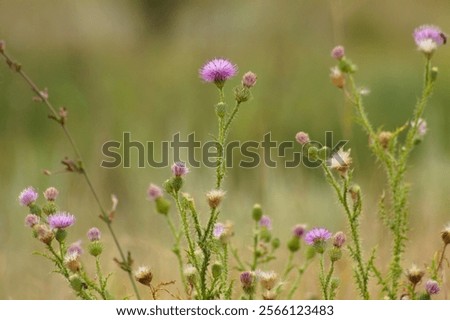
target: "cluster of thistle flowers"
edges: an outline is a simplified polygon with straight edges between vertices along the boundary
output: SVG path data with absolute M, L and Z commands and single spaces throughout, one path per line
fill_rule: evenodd
M 450 243 L 450 224 L 441 233 L 441 238 L 443 242 L 443 248 L 441 252 L 436 254 L 430 265 L 428 266 L 426 271 L 418 267 L 414 264 L 404 272 L 408 281 L 401 299 L 410 299 L 427 300 L 431 299 L 431 296 L 439 294 L 441 290 L 441 284 L 444 283 L 442 268 L 444 267 L 445 253 L 447 247 Z M 417 292 L 417 286 L 421 284 L 427 272 L 428 272 L 428 278 L 425 282 L 421 291 Z
M 183 162 L 175 162 L 171 168 L 173 176 L 165 181 L 162 188 L 154 184 L 150 184 L 147 194 L 149 199 L 155 202 L 156 211 L 165 216 L 175 242 L 172 250 L 178 259 L 180 274 L 184 290 L 188 297 L 199 299 L 231 298 L 232 283 L 228 278 L 228 242 L 233 233 L 231 223 L 223 223 L 219 222 L 220 205 L 226 193 L 221 186 L 226 173 L 225 158 L 223 149 L 233 121 L 236 117 L 242 103 L 248 101 L 251 97 L 250 89 L 256 84 L 257 78 L 253 72 L 248 72 L 243 75 L 240 85 L 234 88 L 235 107 L 229 112 L 225 99 L 224 88 L 226 81 L 237 74 L 237 66 L 224 58 L 210 60 L 199 71 L 200 78 L 205 82 L 215 84 L 219 91 L 219 101 L 215 106 L 215 110 L 218 121 L 218 135 L 216 139 L 216 146 L 218 155 L 216 161 L 216 187 L 205 194 L 210 211 L 206 224 L 203 226 L 193 198 L 187 193 L 181 192 L 185 177 L 190 171 Z M 179 220 L 177 224 L 169 213 L 171 204 L 164 196 L 163 190 L 174 200 Z M 181 247 L 183 239 L 187 247 L 184 251 Z M 147 266 L 145 270 L 150 270 Z
M 265 300 L 273 300 L 282 297 L 288 299 L 292 299 L 298 288 L 303 274 L 319 253 L 320 257 L 320 275 L 319 280 L 322 291 L 323 299 L 333 299 L 335 298 L 339 283 L 338 277 L 333 277 L 334 267 L 334 263 L 341 259 L 342 255 L 342 249 L 347 238 L 343 232 L 338 232 L 333 235 L 327 229 L 315 227 L 308 231 L 303 223 L 293 226 L 291 239 L 287 243 L 287 247 L 290 253 L 289 259 L 287 261 L 284 272 L 280 275 L 273 270 L 265 271 L 257 267 L 264 265 L 275 257 L 258 261 L 260 256 L 257 251 L 254 255 L 253 263 L 247 263 L 251 270 L 241 272 L 240 277 L 240 282 L 243 294 L 240 299 L 254 299 L 258 292 L 258 283 L 260 287 L 261 298 Z M 301 244 L 302 238 L 307 245 L 302 263 L 293 260 L 296 258 L 302 259 L 299 254 L 301 249 Z M 295 280 L 289 281 L 289 276 L 292 270 L 298 271 Z M 267 222 L 263 220 L 264 215 L 258 223 L 262 222 L 263 232 L 267 227 Z M 325 272 L 325 268 L 326 256 L 329 260 L 329 265 L 328 272 Z M 272 241 L 272 246 L 278 248 L 280 244 L 276 237 L 276 242 Z M 330 239 L 332 239 L 332 247 L 327 246 Z M 258 211 L 257 207 L 253 212 L 253 218 Z M 241 269 L 244 264 L 238 260 Z
M 53 262 L 56 268 L 55 272 L 60 273 L 66 279 L 76 295 L 84 299 L 98 299 L 96 298 L 108 299 L 112 298 L 107 289 L 107 283 L 109 276 L 103 276 L 100 265 L 99 258 L 103 250 L 103 246 L 101 242 L 101 233 L 99 229 L 95 227 L 89 229 L 87 233 L 87 237 L 89 241 L 87 248 L 88 253 L 95 258 L 96 264 L 96 271 L 95 280 L 90 278 L 87 274 L 82 262 L 82 258 L 84 251 L 81 245 L 81 240 L 67 244 L 68 229 L 75 224 L 75 216 L 67 212 L 59 211 L 56 202 L 59 193 L 56 188 L 50 187 L 43 192 L 46 202 L 41 206 L 37 204 L 38 194 L 33 187 L 28 187 L 22 191 L 18 198 L 20 205 L 29 208 L 29 213 L 25 218 L 25 225 L 32 229 L 33 237 L 43 243 L 47 251 L 38 254 L 48 259 Z

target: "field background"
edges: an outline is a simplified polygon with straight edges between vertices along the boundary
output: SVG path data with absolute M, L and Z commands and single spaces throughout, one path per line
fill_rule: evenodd
M 251 69 L 258 74 L 258 85 L 253 89 L 254 99 L 243 107 L 230 138 L 260 141 L 264 133 L 271 131 L 276 141 L 292 140 L 298 130 L 308 131 L 313 139 L 324 140 L 324 131 L 333 131 L 336 139 L 349 139 L 355 165 L 355 179 L 361 186 L 364 194 L 363 239 L 366 252 L 376 244 L 380 248 L 379 267 L 387 264 L 390 239 L 376 217 L 377 198 L 385 183 L 383 172 L 369 154 L 366 138 L 359 127 L 351 124 L 351 113 L 340 92 L 329 83 L 328 72 L 334 62 L 328 54 L 335 44 L 344 44 L 349 57 L 359 66 L 358 80 L 372 91 L 365 103 L 374 123 L 389 130 L 407 121 L 420 91 L 424 59 L 416 50 L 411 34 L 414 28 L 425 23 L 435 24 L 450 33 L 450 4 L 449 0 L 391 1 L 338 0 L 292 1 L 190 1 L 173 0 L 134 1 L 0 1 L 0 38 L 6 40 L 8 52 L 19 61 L 41 87 L 48 87 L 53 104 L 69 108 L 69 123 L 103 203 L 109 208 L 110 193 L 117 194 L 120 202 L 114 226 L 124 247 L 132 252 L 137 265 L 146 264 L 152 267 L 157 281 L 177 279 L 176 261 L 170 250 L 171 237 L 163 220 L 145 198 L 149 182 L 162 183 L 170 174 L 170 169 L 136 168 L 100 169 L 102 143 L 108 140 L 121 138 L 122 132 L 130 131 L 134 140 L 157 142 L 170 139 L 176 131 L 184 137 L 192 131 L 204 142 L 216 129 L 213 105 L 216 101 L 216 89 L 198 80 L 198 68 L 211 57 L 227 57 L 239 66 L 241 73 Z M 17 196 L 26 186 L 33 185 L 41 192 L 51 185 L 60 189 L 59 206 L 77 215 L 78 222 L 70 231 L 70 240 L 85 239 L 86 230 L 93 225 L 103 229 L 96 205 L 82 177 L 72 174 L 43 176 L 42 169 L 59 169 L 59 162 L 65 155 L 72 156 L 71 150 L 59 127 L 48 120 L 45 106 L 31 102 L 32 92 L 3 62 L 0 66 L 0 284 L 0 299 L 70 299 L 74 297 L 61 277 L 50 272 L 50 263 L 31 253 L 42 247 L 22 224 L 27 211 L 18 205 Z M 292 169 L 262 167 L 251 169 L 233 168 L 226 182 L 227 197 L 221 218 L 235 221 L 235 244 L 246 256 L 252 231 L 250 214 L 253 203 L 258 202 L 273 219 L 274 232 L 285 244 L 295 223 L 306 223 L 310 226 L 325 226 L 334 232 L 347 228 L 344 215 L 320 171 L 303 167 Z M 423 144 L 413 152 L 408 179 L 412 184 L 410 202 L 412 223 L 404 267 L 414 263 L 423 267 L 441 246 L 439 232 L 450 219 L 450 173 L 449 166 L 450 144 L 450 48 L 443 47 L 435 56 L 434 63 L 440 69 L 439 80 L 426 117 L 430 129 Z M 203 194 L 213 186 L 213 169 L 197 168 L 189 174 L 185 188 L 197 199 L 198 206 L 207 212 Z M 111 262 L 117 253 L 105 229 L 104 269 L 113 272 L 113 290 L 119 298 L 132 294 L 124 273 Z M 339 299 L 356 299 L 348 258 L 338 262 L 337 274 L 342 278 Z M 313 264 L 295 298 L 311 298 L 320 294 Z M 283 249 L 278 261 L 268 267 L 280 271 L 288 253 Z M 230 99 L 232 86 L 239 82 L 237 77 L 225 88 Z M 374 298 L 382 298 L 374 288 Z

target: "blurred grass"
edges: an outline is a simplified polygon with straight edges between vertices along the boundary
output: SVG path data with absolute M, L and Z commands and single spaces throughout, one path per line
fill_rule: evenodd
M 348 56 L 361 67 L 356 77 L 372 91 L 365 102 L 374 123 L 390 129 L 407 121 L 420 91 L 423 59 L 415 50 L 411 35 L 413 28 L 424 23 L 435 24 L 448 31 L 450 3 L 446 0 L 426 1 L 371 1 L 225 1 L 50 1 L 19 1 L 0 2 L 0 38 L 6 40 L 8 52 L 18 60 L 41 87 L 48 87 L 53 103 L 69 108 L 69 123 L 106 207 L 111 193 L 118 195 L 120 203 L 115 227 L 124 246 L 132 251 L 137 264 L 150 264 L 159 280 L 173 279 L 175 260 L 170 251 L 171 240 L 164 223 L 145 199 L 145 192 L 149 182 L 161 183 L 168 175 L 168 169 L 101 169 L 101 146 L 106 140 L 120 139 L 123 131 L 130 131 L 134 140 L 169 140 L 176 131 L 185 136 L 193 131 L 203 141 L 216 131 L 213 105 L 216 101 L 216 90 L 198 79 L 197 70 L 209 57 L 224 56 L 238 64 L 241 72 L 253 70 L 259 78 L 252 101 L 244 106 L 230 139 L 261 141 L 263 135 L 270 130 L 275 140 L 292 140 L 298 130 L 308 131 L 313 138 L 323 140 L 325 131 L 334 131 L 336 139 L 348 139 L 355 159 L 355 177 L 365 192 L 364 244 L 367 251 L 377 244 L 381 255 L 378 265 L 385 265 L 390 242 L 376 218 L 376 198 L 383 187 L 383 174 L 368 152 L 366 138 L 358 127 L 351 124 L 340 92 L 329 84 L 328 71 L 333 62 L 328 54 L 335 44 L 345 44 Z M 60 206 L 78 215 L 78 222 L 71 232 L 72 240 L 84 239 L 87 228 L 94 225 L 102 227 L 94 201 L 81 177 L 65 174 L 48 177 L 41 174 L 43 168 L 58 169 L 60 160 L 71 151 L 59 128 L 47 120 L 44 106 L 32 102 L 30 89 L 4 65 L 0 67 L 0 175 L 0 299 L 60 299 L 74 297 L 60 278 L 50 273 L 50 264 L 30 253 L 41 248 L 23 226 L 24 209 L 17 206 L 16 197 L 25 186 L 32 185 L 42 191 L 51 184 L 61 190 Z M 318 170 L 259 167 L 254 169 L 233 168 L 226 183 L 228 201 L 223 207 L 223 218 L 235 221 L 238 244 L 251 237 L 250 212 L 253 202 L 260 202 L 274 221 L 275 232 L 286 242 L 293 224 L 304 222 L 311 226 L 324 225 L 335 231 L 346 228 L 345 219 L 331 191 Z M 405 267 L 414 262 L 422 267 L 440 246 L 439 231 L 449 220 L 450 172 L 448 168 L 450 120 L 450 63 L 448 48 L 443 47 L 435 56 L 434 63 L 442 71 L 426 116 L 430 129 L 425 141 L 414 153 L 409 178 L 412 183 L 411 202 L 411 239 L 405 261 Z M 203 194 L 212 187 L 213 171 L 206 168 L 193 169 L 186 186 L 204 209 Z M 105 234 L 106 251 L 104 263 L 107 270 L 114 272 L 114 291 L 123 296 L 132 294 L 123 273 L 110 261 L 116 254 L 109 236 Z M 355 298 L 349 264 L 341 263 L 340 275 L 343 279 L 339 298 Z M 315 277 L 310 276 L 298 297 L 305 298 L 318 293 Z M 229 97 L 236 80 L 227 87 Z

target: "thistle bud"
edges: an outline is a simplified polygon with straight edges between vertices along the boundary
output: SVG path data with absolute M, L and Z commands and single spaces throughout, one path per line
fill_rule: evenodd
M 349 190 L 350 196 L 351 194 L 352 199 L 354 202 L 360 199 L 361 189 L 359 185 L 355 184 L 354 185 L 353 184 Z
M 235 99 L 238 103 L 240 103 L 245 102 L 249 100 L 251 96 L 250 91 L 247 87 L 241 86 L 242 87 L 237 87 L 234 89 Z
M 44 194 L 45 199 L 48 201 L 55 201 L 59 193 L 59 192 L 56 188 L 52 187 L 50 187 L 46 189 L 43 194 Z
M 387 149 L 391 140 L 392 140 L 393 135 L 391 132 L 387 131 L 381 131 L 378 136 L 378 140 L 383 149 Z
M 299 250 L 300 248 L 300 242 L 299 238 L 295 237 L 292 237 L 290 241 L 289 241 L 287 245 L 290 252 L 295 252 Z
M 333 237 L 333 246 L 337 248 L 341 248 L 345 243 L 346 242 L 346 238 L 345 234 L 341 231 L 340 231 L 336 233 L 335 234 Z
M 161 214 L 166 215 L 168 214 L 170 208 L 170 204 L 167 200 L 162 197 L 159 198 L 155 200 L 156 208 L 157 212 Z
M 57 212 L 58 211 L 58 207 L 57 206 L 53 201 L 50 201 L 43 205 L 42 210 L 46 215 L 51 215 Z
M 253 220 L 254 220 L 258 222 L 262 218 L 263 212 L 261 206 L 259 204 L 255 204 L 252 211 L 252 216 Z
M 221 102 L 219 102 L 215 107 L 216 115 L 220 118 L 226 117 L 225 116 L 227 112 L 227 105 L 225 103 Z
M 87 287 L 85 283 L 78 274 L 74 274 L 69 277 L 69 282 L 74 291 L 79 292 Z
M 256 84 L 257 78 L 256 74 L 252 73 L 254 72 L 248 71 L 250 72 L 245 73 L 242 78 L 242 83 L 243 87 L 250 88 L 254 86 Z
M 91 255 L 95 257 L 99 256 L 102 252 L 103 250 L 103 246 L 101 242 L 99 241 L 92 241 L 94 242 L 90 242 L 88 246 L 88 251 Z
M 334 262 L 335 262 L 341 259 L 342 255 L 342 253 L 341 249 L 335 246 L 334 247 L 330 249 L 328 253 L 331 261 Z
M 273 249 L 278 249 L 280 246 L 280 239 L 278 238 L 273 238 L 271 244 Z
M 242 288 L 245 293 L 250 295 L 254 293 L 255 289 L 256 279 L 255 275 L 253 271 L 244 271 L 246 272 L 242 272 L 240 276 L 240 280 L 242 287 Z
M 212 274 L 215 279 L 219 278 L 222 273 L 223 269 L 223 267 L 221 263 L 219 262 L 215 262 L 212 266 Z

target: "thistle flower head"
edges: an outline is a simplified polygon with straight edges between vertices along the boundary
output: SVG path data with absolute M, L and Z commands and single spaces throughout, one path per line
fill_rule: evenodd
M 147 192 L 149 200 L 154 201 L 159 198 L 162 197 L 163 193 L 161 188 L 158 186 L 154 184 L 150 184 L 148 189 Z
M 184 162 L 175 162 L 172 166 L 171 168 L 172 172 L 176 177 L 180 177 L 185 175 L 190 172 L 189 171 L 189 170 Z
M 153 274 L 150 269 L 149 267 L 145 266 L 140 266 L 137 271 L 135 271 L 134 275 L 136 280 L 142 284 L 148 286 L 150 286 L 151 282 L 153 278 Z
M 345 84 L 345 77 L 342 71 L 337 67 L 334 67 L 330 69 L 330 77 L 331 81 L 336 87 L 341 89 L 344 88 Z
M 304 145 L 310 142 L 310 139 L 308 134 L 304 132 L 300 131 L 302 132 L 298 132 L 295 137 L 297 142 L 302 145 Z
M 256 74 L 252 73 L 254 72 L 248 71 L 250 72 L 245 73 L 242 78 L 242 85 L 247 88 L 251 88 L 252 87 L 256 84 L 257 78 Z
M 446 244 L 450 244 L 450 224 L 448 225 L 447 225 L 441 233 L 441 237 L 444 243 Z
M 67 228 L 71 226 L 75 223 L 75 218 L 72 214 L 65 212 L 58 212 L 48 217 L 48 222 L 51 228 L 54 229 L 63 229 Z
M 223 243 L 227 243 L 233 235 L 233 225 L 229 222 L 225 223 L 227 224 L 220 223 L 216 223 L 214 226 L 213 233 L 214 238 L 218 239 L 219 240 Z
M 272 221 L 270 217 L 266 215 L 263 215 L 259 221 L 259 225 L 263 228 L 268 229 L 266 230 L 271 230 L 272 228 Z
M 292 230 L 293 236 L 300 239 L 304 235 L 307 226 L 304 224 L 296 224 Z
M 429 25 L 422 25 L 414 30 L 413 36 L 418 49 L 420 51 L 427 55 L 427 56 L 431 56 L 434 51 L 440 46 L 446 43 L 446 38 L 445 34 L 441 30 L 441 29 L 435 26 Z
M 47 225 L 41 224 L 36 224 L 38 225 L 34 226 L 34 230 L 36 231 L 37 239 L 42 242 L 48 245 L 50 245 L 55 236 L 55 234 L 51 231 Z
M 434 280 L 428 280 L 425 285 L 426 291 L 429 295 L 434 295 L 439 293 L 440 292 L 440 288 L 438 282 Z
M 252 271 L 245 271 L 240 274 L 240 281 L 243 288 L 246 293 L 248 293 L 254 290 L 255 280 L 256 280 L 255 273 Z
M 408 279 L 412 284 L 416 284 L 420 282 L 425 273 L 424 271 L 420 269 L 414 264 L 406 271 L 406 275 Z
M 80 256 L 78 252 L 74 251 L 75 252 L 68 253 L 64 258 L 64 263 L 66 267 L 74 273 L 80 270 L 81 266 L 79 259 Z
M 345 243 L 346 242 L 346 238 L 345 234 L 341 231 L 338 231 L 340 232 L 335 233 L 333 237 L 333 246 L 337 248 L 341 248 Z
M 52 187 L 50 187 L 46 189 L 43 194 L 44 194 L 45 199 L 48 201 L 55 201 L 59 193 L 59 192 L 56 188 Z
M 226 192 L 222 190 L 218 189 L 214 189 L 214 190 L 209 191 L 206 195 L 210 208 L 214 209 L 218 207 L 220 204 L 225 195 Z
M 184 267 L 183 272 L 184 275 L 190 284 L 193 284 L 197 275 L 197 271 L 195 267 L 193 265 L 189 264 Z
M 344 151 L 342 147 L 340 150 L 333 154 L 331 158 L 329 160 L 329 164 L 330 168 L 338 171 L 341 175 L 345 175 L 349 168 L 352 163 L 352 159 L 350 155 L 351 150 L 345 151 Z
M 331 52 L 331 57 L 335 59 L 340 60 L 344 57 L 345 53 L 345 50 L 343 46 L 337 46 L 333 48 Z
M 272 289 L 275 287 L 278 277 L 278 275 L 273 271 L 267 271 L 269 272 L 261 271 L 257 271 L 256 275 L 260 281 L 263 288 L 270 291 Z
M 87 235 L 88 238 L 90 242 L 99 241 L 101 238 L 101 232 L 98 228 L 94 227 L 93 227 L 88 230 Z
M 310 245 L 313 245 L 321 242 L 325 242 L 327 240 L 331 237 L 331 234 L 327 229 L 323 228 L 313 228 L 313 229 L 306 233 L 305 238 L 304 238 L 306 243 Z
M 32 228 L 40 222 L 40 220 L 39 216 L 32 214 L 28 214 L 25 219 L 25 225 Z
M 67 254 L 77 253 L 78 255 L 82 255 L 84 251 L 81 246 L 81 240 L 78 240 L 70 245 L 67 250 Z
M 213 82 L 220 88 L 222 88 L 226 80 L 227 80 L 236 75 L 237 71 L 237 66 L 233 64 L 229 61 L 225 59 L 221 58 L 217 58 L 207 62 L 199 71 L 200 77 L 206 82 Z
M 28 187 L 21 192 L 18 198 L 21 205 L 24 206 L 29 206 L 34 203 L 37 199 L 38 198 L 38 194 L 33 187 Z

